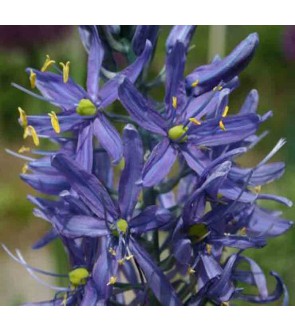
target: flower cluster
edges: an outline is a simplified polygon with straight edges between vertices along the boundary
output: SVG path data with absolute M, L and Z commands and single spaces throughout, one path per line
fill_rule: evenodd
M 55 106 L 58 111 L 30 117 L 21 107 L 19 123 L 24 129 L 24 138 L 31 136 L 36 147 L 45 140 L 54 144 L 55 150 L 31 150 L 23 145 L 19 152 L 9 152 L 26 160 L 21 179 L 46 197 L 28 197 L 35 206 L 34 214 L 50 223 L 50 231 L 34 245 L 34 249 L 41 248 L 57 238 L 61 239 L 69 258 L 68 287 L 49 286 L 57 291 L 54 299 L 37 304 L 53 305 L 227 305 L 232 301 L 239 300 L 265 304 L 283 298 L 284 305 L 289 301 L 285 285 L 277 273 L 271 272 L 277 283 L 273 292 L 268 291 L 266 276 L 256 262 L 243 254 L 247 248 L 263 248 L 269 238 L 281 235 L 291 227 L 292 222 L 282 218 L 278 211 L 272 211 L 261 206 L 261 201 L 272 200 L 291 207 L 291 202 L 284 197 L 263 193 L 262 186 L 279 178 L 284 172 L 284 162 L 268 162 L 286 141 L 281 139 L 265 158 L 254 167 L 244 168 L 236 160 L 256 146 L 267 133 L 256 134 L 261 124 L 271 116 L 273 112 L 257 115 L 258 95 L 256 90 L 250 91 L 239 111 L 234 113 L 229 109 L 229 96 L 238 86 L 240 73 L 250 62 L 258 44 L 258 36 L 254 33 L 248 36 L 225 58 L 215 57 L 211 63 L 197 68 L 186 77 L 184 71 L 191 39 L 195 31 L 195 26 L 176 26 L 172 28 L 166 42 L 166 61 L 158 76 L 150 81 L 147 74 L 155 52 L 160 27 L 156 26 L 123 27 L 117 26 L 81 26 L 79 32 L 88 55 L 86 90 L 71 79 L 69 62 L 61 63 L 59 68 L 48 55 L 42 69 L 27 68 L 32 90 L 13 84 L 17 88 Z M 15 256 L 4 246 L 5 250 L 39 280 L 38 274 L 55 274 L 37 269 L 26 262 L 18 250 Z M 155 100 L 150 93 L 163 87 L 164 101 Z M 114 102 L 119 111 L 114 113 Z M 24 156 L 30 150 L 32 157 Z

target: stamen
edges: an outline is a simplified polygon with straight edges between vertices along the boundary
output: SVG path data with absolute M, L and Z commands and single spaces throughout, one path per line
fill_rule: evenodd
M 201 125 L 201 121 L 198 120 L 194 118 L 189 118 L 189 121 L 196 125 Z
M 191 85 L 191 87 L 195 87 L 199 84 L 199 80 L 194 81 Z
M 247 231 L 246 227 L 243 227 L 239 232 L 240 235 L 245 236 L 247 235 Z
M 172 105 L 175 110 L 177 107 L 177 97 L 173 96 L 172 99 Z
M 20 114 L 20 121 L 22 126 L 25 127 L 29 124 L 28 123 L 26 113 L 21 107 L 18 107 L 18 110 Z
M 222 117 L 226 117 L 228 113 L 229 109 L 229 106 L 226 106 L 222 114 Z
M 63 70 L 63 82 L 66 83 L 67 83 L 69 78 L 70 62 L 68 61 L 67 60 L 66 64 L 65 64 L 61 62 L 59 63 Z
M 21 171 L 23 175 L 24 174 L 27 173 L 28 169 L 28 165 L 26 162 L 23 166 Z
M 28 147 L 22 146 L 18 151 L 18 153 L 21 153 L 30 152 L 31 149 Z
M 31 86 L 31 88 L 34 89 L 36 85 L 36 75 L 31 68 L 30 73 L 29 79 Z
M 132 259 L 133 259 L 134 256 L 131 254 L 127 256 L 124 258 L 128 261 Z
M 119 260 L 118 259 L 118 264 L 121 265 L 123 265 L 125 261 L 125 259 L 123 258 Z
M 39 138 L 35 129 L 33 126 L 27 126 L 25 129 L 23 137 L 25 140 L 28 136 L 32 136 L 34 144 L 37 146 L 38 146 L 40 142 L 39 143 Z
M 211 254 L 212 250 L 212 245 L 208 244 L 206 244 L 206 250 L 209 255 Z
M 117 281 L 117 277 L 115 276 L 111 276 L 108 283 L 107 282 L 107 286 L 112 285 L 114 285 Z
M 189 275 L 194 274 L 196 271 L 190 266 L 189 265 L 187 272 Z
M 221 128 L 224 132 L 226 130 L 222 120 L 221 121 L 220 119 L 219 124 L 220 130 Z
M 51 120 L 51 124 L 53 128 L 56 133 L 60 133 L 61 130 L 60 127 L 58 118 L 55 112 L 53 111 L 52 111 L 49 113 L 48 114 Z
M 223 87 L 219 85 L 220 86 L 215 86 L 213 89 L 213 91 L 221 91 Z
M 41 72 L 45 72 L 51 65 L 55 63 L 55 61 L 50 59 L 49 55 L 46 55 L 46 59 L 41 69 Z
M 229 306 L 230 305 L 228 301 L 225 301 L 220 304 L 223 306 Z
M 110 248 L 109 251 L 110 254 L 114 256 L 116 256 L 116 250 L 115 252 L 114 248 Z
M 259 194 L 261 192 L 262 186 L 261 185 L 257 185 L 259 186 L 255 186 L 254 189 L 253 187 L 254 193 Z

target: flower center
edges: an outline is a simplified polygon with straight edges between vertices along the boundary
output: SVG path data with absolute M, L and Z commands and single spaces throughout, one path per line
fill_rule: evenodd
M 77 286 L 84 285 L 86 282 L 86 280 L 89 276 L 89 272 L 84 268 L 77 268 L 69 272 L 69 279 L 72 285 Z
M 91 116 L 96 114 L 97 110 L 95 105 L 88 99 L 81 99 L 76 109 L 76 111 L 79 115 L 84 116 Z
M 197 243 L 203 240 L 209 233 L 208 229 L 207 229 L 206 225 L 199 223 L 200 224 L 196 224 L 190 227 L 188 231 L 189 236 L 195 241 L 192 241 Z
M 126 220 L 124 219 L 119 219 L 116 224 L 117 225 L 117 229 L 121 232 L 125 234 L 126 233 L 128 228 L 128 224 Z
M 177 125 L 169 129 L 168 134 L 168 136 L 171 140 L 176 141 L 180 139 L 181 138 L 180 142 L 184 142 L 187 140 L 187 136 L 185 135 L 188 129 L 188 128 L 182 125 Z

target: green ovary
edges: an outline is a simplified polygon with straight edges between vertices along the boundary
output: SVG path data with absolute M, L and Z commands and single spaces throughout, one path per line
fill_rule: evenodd
M 96 114 L 97 110 L 95 105 L 88 99 L 81 99 L 76 109 L 76 111 L 79 115 L 84 116 L 92 116 Z
M 182 126 L 184 125 L 178 125 L 169 129 L 168 134 L 168 136 L 171 140 L 176 141 L 180 139 L 180 142 L 185 142 L 187 140 L 187 136 L 185 135 L 188 129 L 189 128 Z
M 119 219 L 116 224 L 119 231 L 125 234 L 126 233 L 128 228 L 128 224 L 126 220 L 124 219 Z
M 69 277 L 71 284 L 75 286 L 83 285 L 86 283 L 86 279 L 89 277 L 89 272 L 84 268 L 77 268 L 69 272 Z

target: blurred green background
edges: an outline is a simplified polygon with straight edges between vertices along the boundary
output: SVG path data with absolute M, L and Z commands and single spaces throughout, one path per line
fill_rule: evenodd
M 26 201 L 26 194 L 34 192 L 18 179 L 24 162 L 7 154 L 4 149 L 7 148 L 16 151 L 23 145 L 22 131 L 17 121 L 18 117 L 17 107 L 20 106 L 30 114 L 47 113 L 51 110 L 46 103 L 37 100 L 11 87 L 11 81 L 29 87 L 28 79 L 24 69 L 28 67 L 41 67 L 47 54 L 58 62 L 71 61 L 71 75 L 79 84 L 84 85 L 86 72 L 86 55 L 79 38 L 77 27 L 14 27 L 0 27 L 0 242 L 6 244 L 10 249 L 19 248 L 31 265 L 48 270 L 67 271 L 66 260 L 58 242 L 38 251 L 31 251 L 30 246 L 46 231 L 48 225 L 32 216 L 32 206 Z M 191 44 L 196 46 L 190 51 L 186 69 L 187 73 L 197 66 L 207 63 L 217 51 L 223 55 L 227 54 L 236 45 L 250 33 L 257 31 L 261 40 L 255 56 L 248 68 L 240 76 L 240 86 L 230 97 L 230 111 L 234 113 L 238 110 L 250 89 L 257 89 L 260 95 L 259 112 L 261 114 L 271 109 L 275 114 L 263 127 L 262 130 L 269 129 L 270 133 L 251 154 L 251 158 L 245 159 L 245 166 L 256 164 L 275 144 L 282 137 L 287 138 L 287 144 L 272 160 L 284 160 L 287 165 L 285 174 L 282 179 L 263 188 L 263 192 L 270 192 L 286 196 L 295 202 L 295 176 L 293 172 L 295 160 L 295 27 L 269 26 L 217 26 L 213 27 L 199 26 Z M 44 300 L 53 296 L 53 292 L 33 280 L 23 268 L 13 261 L 0 249 L 0 305 L 12 305 L 30 301 Z M 266 273 L 273 270 L 279 273 L 287 284 L 290 295 L 290 304 L 295 306 L 295 228 L 279 238 L 270 240 L 265 248 L 257 250 L 248 250 L 247 254 L 256 259 Z M 169 31 L 169 27 L 162 27 L 157 52 L 153 62 L 152 72 L 156 73 L 162 68 L 165 52 L 165 39 Z M 283 210 L 286 218 L 294 220 L 294 211 L 272 203 L 271 207 Z M 270 289 L 275 286 L 270 279 Z M 55 280 L 43 279 L 54 284 Z

